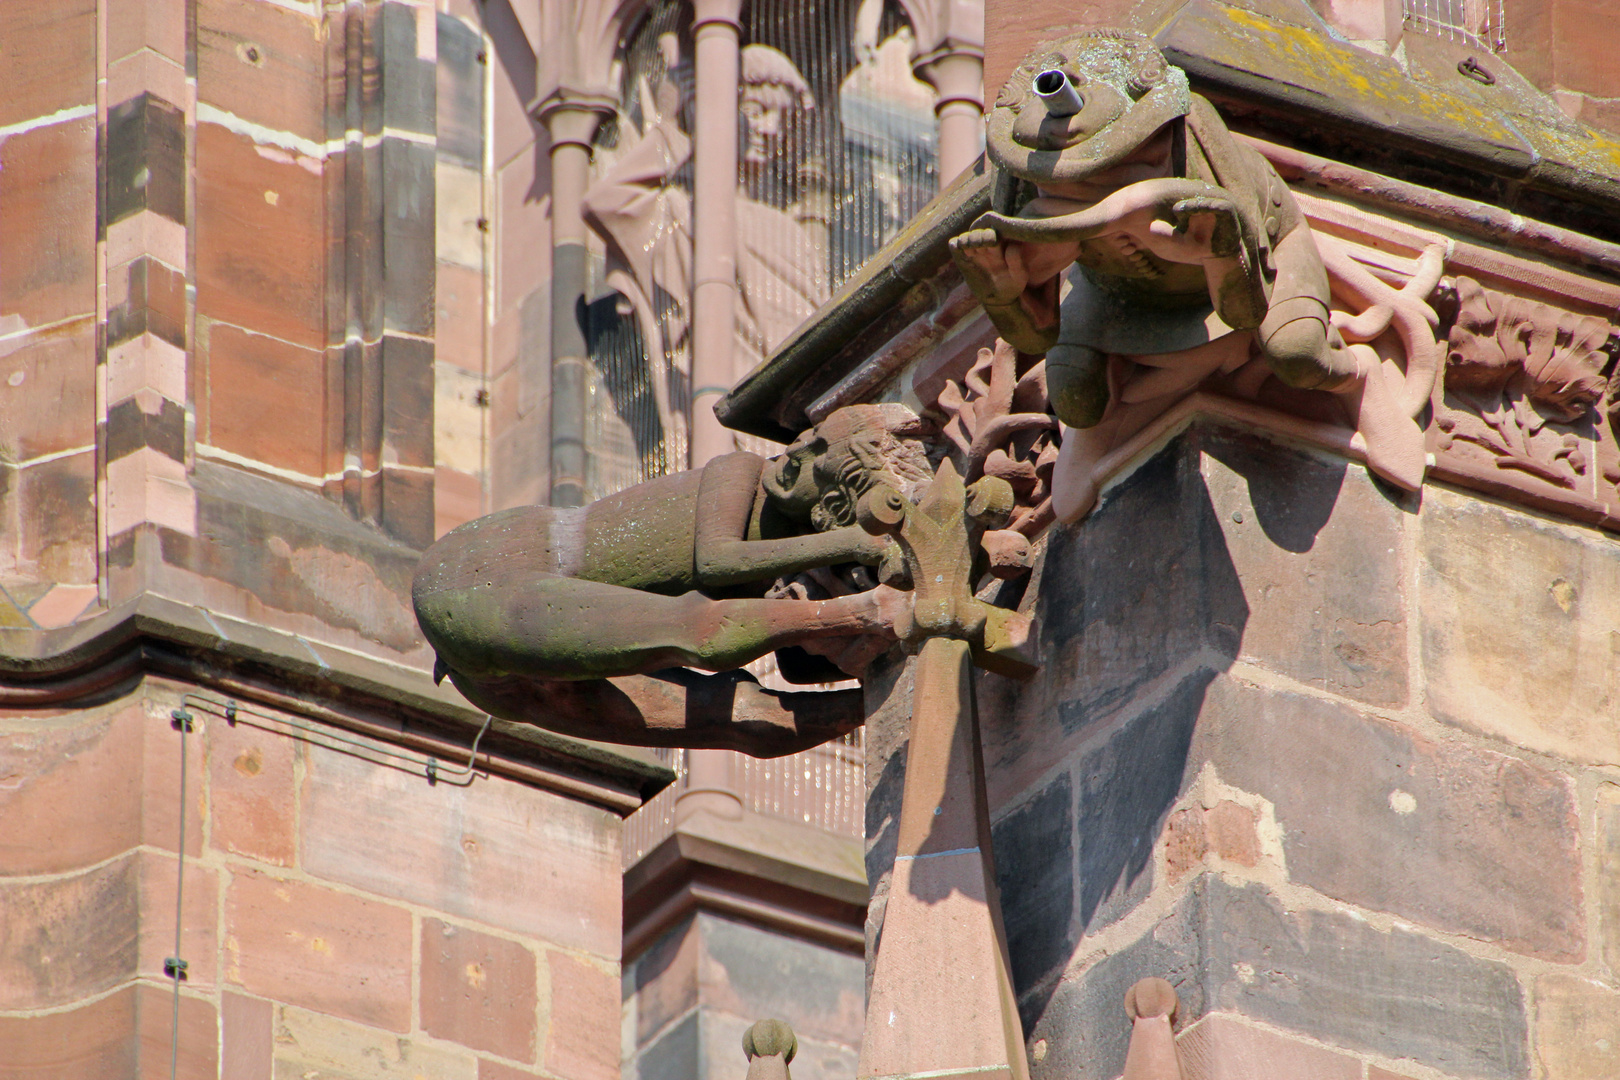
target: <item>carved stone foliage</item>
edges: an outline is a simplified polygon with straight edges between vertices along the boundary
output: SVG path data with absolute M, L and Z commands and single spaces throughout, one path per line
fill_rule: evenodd
M 1614 440 L 1604 420 L 1618 408 L 1612 379 L 1616 326 L 1607 318 L 1581 314 L 1491 289 L 1468 277 L 1455 278 L 1456 316 L 1450 330 L 1443 392 L 1435 396 L 1436 449 L 1447 456 L 1495 468 L 1510 486 L 1535 488 L 1534 481 L 1594 497 L 1600 460 L 1604 487 L 1620 482 L 1620 460 L 1600 448 Z

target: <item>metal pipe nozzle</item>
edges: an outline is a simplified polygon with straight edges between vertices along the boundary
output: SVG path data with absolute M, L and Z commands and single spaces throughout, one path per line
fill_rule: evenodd
M 1043 70 L 1035 76 L 1032 85 L 1033 92 L 1045 103 L 1048 114 L 1053 117 L 1067 117 L 1077 113 L 1084 107 L 1084 99 L 1067 73 L 1058 68 Z

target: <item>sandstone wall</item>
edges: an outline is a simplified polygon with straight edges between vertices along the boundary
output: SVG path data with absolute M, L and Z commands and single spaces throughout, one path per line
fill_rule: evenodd
M 448 771 L 431 785 L 419 764 L 334 739 L 293 730 L 287 714 L 261 710 L 230 725 L 218 712 L 192 702 L 184 803 L 180 796 L 181 735 L 170 723 L 184 685 L 150 680 L 135 692 L 92 708 L 0 716 L 0 913 L 0 1074 L 71 1078 L 168 1075 L 171 1045 L 178 1047 L 178 1076 L 260 1080 L 288 1076 L 392 1077 L 406 1074 L 465 1080 L 535 1076 L 608 1080 L 619 1076 L 620 851 L 617 813 L 496 775 L 465 781 Z M 172 987 L 163 964 L 176 954 L 176 861 L 183 812 L 186 856 L 179 955 L 188 965 L 181 988 L 178 1039 L 171 1043 Z
M 1118 1076 L 1128 1031 L 1120 1000 L 1135 979 L 1160 974 L 1178 985 L 1182 1047 L 1193 1077 L 1599 1078 L 1620 1071 L 1620 709 L 1611 660 L 1620 541 L 1434 484 L 1410 498 L 1373 482 L 1359 465 L 1214 424 L 1196 423 L 1118 481 L 1084 525 L 1050 532 L 1032 590 L 1047 667 L 1028 685 L 983 674 L 979 694 L 1002 904 L 1035 1078 Z M 871 925 L 880 924 L 905 756 L 906 678 L 899 665 L 868 689 L 879 711 L 869 727 L 869 877 L 875 884 Z

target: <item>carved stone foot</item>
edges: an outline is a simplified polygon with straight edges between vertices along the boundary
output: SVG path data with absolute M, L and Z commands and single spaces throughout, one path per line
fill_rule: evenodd
M 1381 362 L 1372 354 L 1364 362 L 1365 376 L 1343 394 L 1355 420 L 1357 435 L 1366 453 L 1368 466 L 1377 474 L 1399 487 L 1413 492 L 1420 489 L 1426 472 L 1427 460 L 1423 431 L 1401 406 L 1397 387 L 1393 385 Z M 1359 352 L 1373 353 L 1367 346 L 1351 346 Z

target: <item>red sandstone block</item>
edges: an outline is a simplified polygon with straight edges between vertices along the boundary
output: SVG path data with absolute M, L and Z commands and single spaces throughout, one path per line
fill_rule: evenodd
M 179 64 L 186 61 L 186 26 L 187 4 L 182 0 L 106 0 L 107 22 L 107 50 L 109 59 L 116 60 L 143 49 L 149 49 Z
M 537 1010 L 537 971 L 535 954 L 520 944 L 433 919 L 422 920 L 420 1016 L 422 1029 L 433 1035 L 508 1058 L 526 1061 L 535 1060 L 535 1025 Z
M 617 957 L 620 947 L 621 893 L 617 820 L 607 813 L 565 798 L 497 778 L 475 780 L 472 786 L 430 785 L 421 777 L 308 745 L 306 777 L 301 792 L 300 841 L 303 866 L 311 874 L 604 957 Z
M 620 1073 L 620 981 L 610 974 L 568 955 L 552 952 L 547 959 L 550 976 L 551 1015 L 545 1054 L 545 1066 L 549 1072 L 575 1080 L 614 1080 Z
M 1411 1078 L 1403 1075 L 1394 1073 L 1376 1066 L 1369 1066 L 1367 1076 L 1367 1080 L 1411 1080 Z
M 96 335 L 93 314 L 78 320 L 8 339 L 0 349 L 8 350 L 0 360 L 0 454 L 15 463 L 95 444 Z M 7 318 L 0 314 L 0 332 Z
M 240 723 L 234 727 L 218 722 L 209 724 L 208 751 L 212 806 L 211 843 L 215 848 L 283 867 L 292 865 L 295 858 L 295 804 L 294 767 L 296 744 L 292 737 Z
M 144 741 L 142 771 L 142 843 L 172 852 L 179 849 L 182 734 L 172 725 L 173 703 L 149 700 L 143 703 Z M 205 779 L 205 725 L 215 721 L 194 716 L 193 730 L 184 741 L 186 757 L 186 853 L 194 857 L 201 854 L 203 845 L 203 818 L 207 803 Z
M 702 943 L 696 919 L 688 919 L 681 927 L 665 936 L 635 962 L 636 1026 L 636 1047 L 644 1046 L 673 1021 L 697 1006 L 699 985 L 699 958 L 702 952 Z
M 136 1073 L 136 988 L 130 987 L 77 1009 L 26 1017 L 0 1017 L 0 1048 L 4 1049 L 3 1063 L 6 1075 L 31 1080 L 80 1080 L 133 1077 Z
M 280 880 L 255 871 L 234 873 L 226 895 L 225 923 L 227 967 L 225 980 L 255 994 L 397 1032 L 410 1030 L 411 915 L 401 908 L 300 882 Z
M 232 453 L 314 478 L 325 474 L 325 354 L 320 350 L 300 347 L 272 337 L 251 333 L 223 323 L 211 324 L 205 366 L 210 399 L 206 430 L 200 434 L 201 441 Z
M 16 332 L 96 311 L 96 125 L 93 115 L 18 132 L 0 142 L 0 235 L 6 236 L 6 257 L 0 265 L 0 332 Z M 35 6 L 7 4 L 6 10 Z
M 1224 800 L 1205 813 L 1205 824 L 1212 847 L 1222 858 L 1249 867 L 1257 866 L 1259 858 L 1258 816 L 1255 811 L 1228 800 Z
M 137 1029 L 140 1080 L 167 1080 L 172 1075 L 178 1080 L 214 1080 L 218 1075 L 218 1023 L 212 1002 L 181 993 L 177 1028 L 174 1023 L 173 990 L 143 984 L 136 987 Z M 175 1069 L 171 1074 L 171 1058 Z
M 26 719 L 9 721 L 0 737 L 0 775 L 9 778 L 0 788 L 0 852 L 0 873 L 21 875 L 56 873 L 91 865 L 133 847 L 140 842 L 140 787 L 138 770 L 130 767 L 141 758 L 142 716 L 138 705 L 110 715 L 94 718 L 69 727 L 43 727 Z
M 1208 839 L 1201 808 L 1195 806 L 1183 809 L 1175 813 L 1166 824 L 1166 856 L 1168 873 L 1172 884 L 1178 882 L 1202 862 L 1208 852 Z
M 1620 22 L 1614 18 L 1614 9 L 1609 0 L 1548 0 L 1546 6 L 1553 9 L 1554 62 L 1557 86 L 1603 98 L 1620 97 L 1620 71 L 1616 70 L 1615 57 L 1620 50 Z
M 140 894 L 136 858 L 133 854 L 76 875 L 29 881 L 0 883 L 0 1010 L 20 1010 L 61 1006 L 105 991 L 132 977 L 136 968 Z
M 482 515 L 483 486 L 478 477 L 452 469 L 440 467 L 435 470 L 434 504 L 435 518 L 435 537 L 441 536 L 460 525 Z
M 207 123 L 197 125 L 195 251 L 198 313 L 311 348 L 321 348 L 325 339 L 326 206 L 321 163 L 275 146 L 262 146 L 219 125 Z
M 532 153 L 518 155 L 504 165 L 498 165 L 495 180 L 495 194 L 498 216 L 494 229 L 497 273 L 495 313 L 497 317 L 515 311 L 525 298 L 550 280 L 550 250 L 549 201 L 543 201 L 536 193 L 536 155 Z M 497 128 L 497 147 L 501 136 Z
M 221 996 L 221 1041 L 223 1049 L 223 1077 L 227 1080 L 272 1080 L 274 1048 L 272 1038 L 273 1006 L 271 1002 L 226 991 Z
M 475 373 L 483 371 L 485 332 L 484 299 L 485 277 L 481 271 L 441 261 L 436 264 L 435 302 L 436 306 L 435 337 L 435 359 L 451 363 Z
M 1362 1068 L 1360 1061 L 1350 1056 L 1307 1044 L 1272 1031 L 1253 1027 L 1226 1015 L 1212 1013 L 1178 1038 L 1178 1051 L 1188 1080 L 1361 1080 Z
M 169 103 L 179 105 L 186 101 L 184 60 L 171 60 L 152 51 L 143 49 L 109 64 L 107 100 L 111 106 L 117 106 L 144 92 L 149 92 Z
M 478 1066 L 478 1080 L 528 1080 L 539 1075 L 539 1073 L 516 1068 L 505 1064 L 480 1058 Z
M 197 69 L 198 100 L 249 121 L 276 130 L 287 130 L 314 142 L 326 141 L 326 45 L 321 14 L 297 11 L 272 3 L 242 3 L 238 0 L 198 0 Z M 332 16 L 329 30 L 342 41 L 342 16 Z
M 0 71 L 6 72 L 6 92 L 0 99 L 0 127 L 9 126 L 77 105 L 95 104 L 96 6 L 94 0 L 63 0 L 46 4 L 12 3 L 0 4 Z
M 92 448 L 82 452 L 33 464 L 11 474 L 16 487 L 13 498 L 18 514 L 16 567 L 32 580 L 80 584 L 95 582 L 97 574 L 95 527 L 95 457 Z
M 177 866 L 174 856 L 142 851 L 139 856 L 140 890 L 140 936 L 138 950 L 138 974 L 159 981 L 165 980 L 164 961 L 177 955 L 187 963 L 185 986 L 194 991 L 210 989 L 217 983 L 218 871 L 187 861 L 183 893 L 184 910 L 179 954 L 175 950 Z

